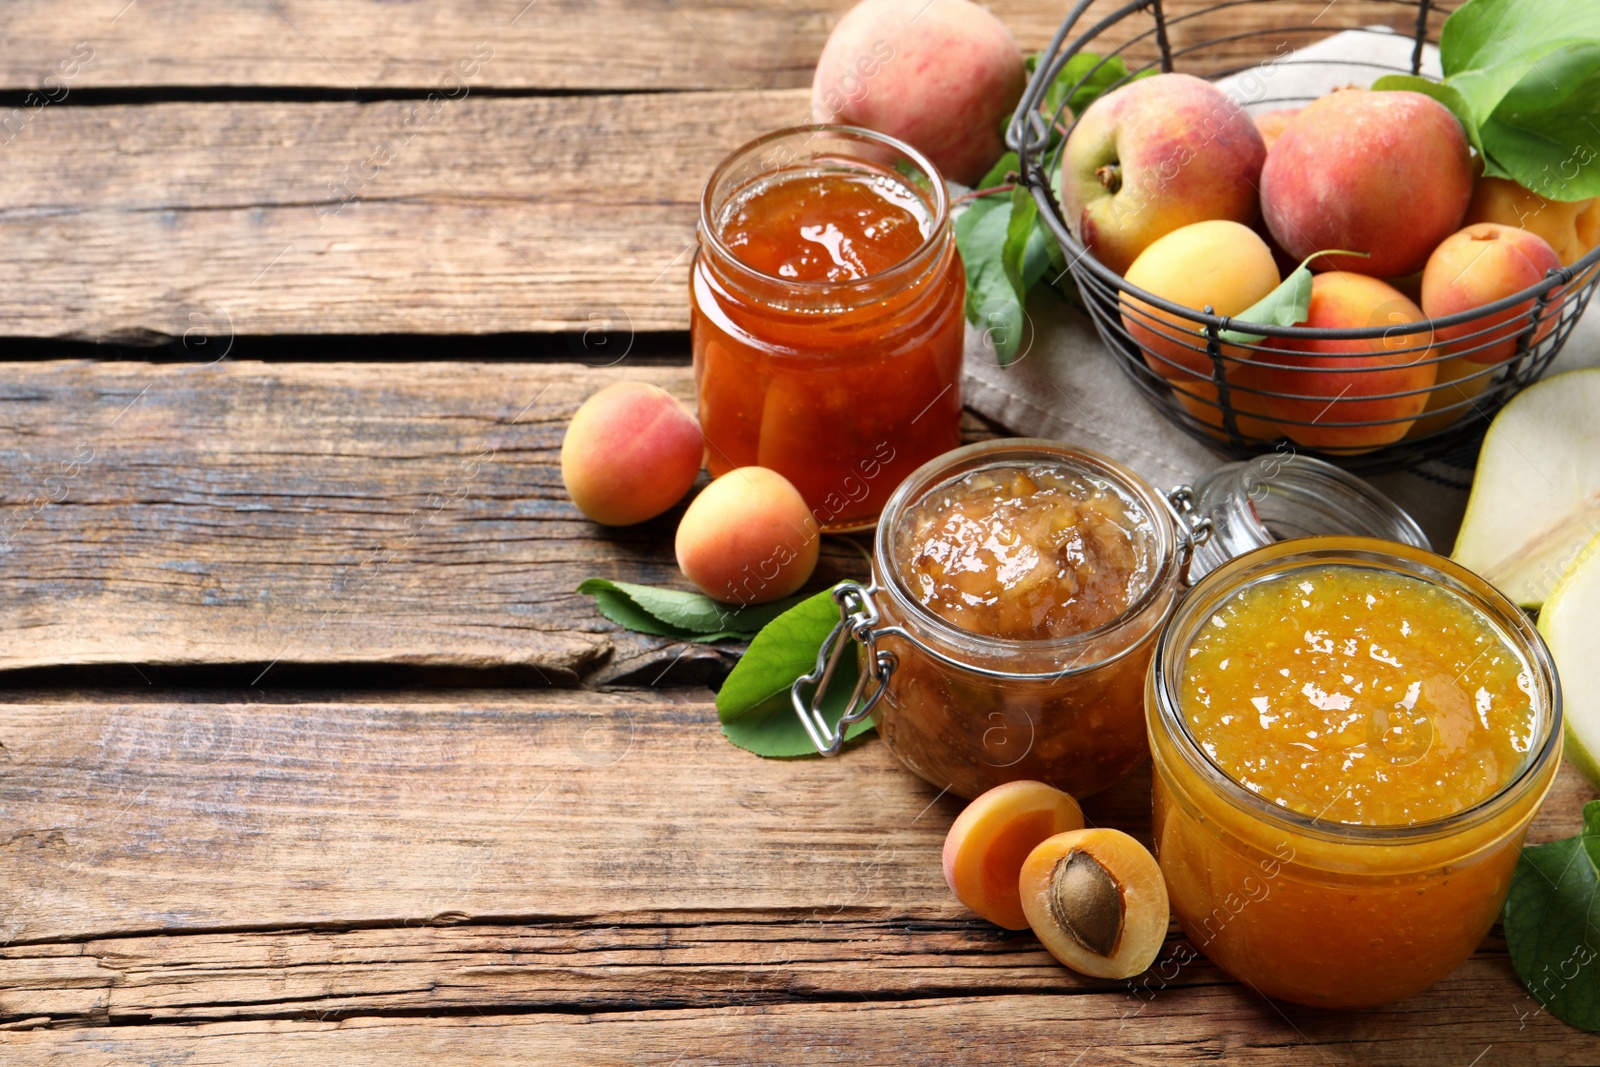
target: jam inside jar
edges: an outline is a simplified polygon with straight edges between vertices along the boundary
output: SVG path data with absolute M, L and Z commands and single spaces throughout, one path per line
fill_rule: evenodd
M 691 336 L 708 467 L 714 478 L 740 466 L 760 465 L 780 472 L 800 490 L 821 530 L 840 531 L 871 527 L 895 487 L 920 465 L 960 444 L 965 278 L 948 219 L 948 194 L 935 168 L 915 150 L 881 134 L 845 127 L 813 126 L 767 135 L 734 152 L 711 177 L 702 200 L 699 247 L 691 273 Z
M 1040 440 L 1012 439 L 969 445 L 918 471 L 894 494 L 878 527 L 874 569 L 877 602 L 896 661 L 874 713 L 886 745 L 913 771 L 937 787 L 968 798 L 1007 781 L 1036 778 L 1082 797 L 1108 787 L 1143 760 L 1148 751 L 1143 718 L 1144 679 L 1158 632 L 1175 598 L 1179 577 L 1178 536 L 1170 510 L 1154 488 L 1132 471 L 1093 453 Z

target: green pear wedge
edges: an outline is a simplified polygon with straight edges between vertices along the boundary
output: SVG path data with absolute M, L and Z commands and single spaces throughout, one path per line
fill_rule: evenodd
M 1481 451 L 1466 512 L 1451 558 L 1484 577 L 1520 606 L 1538 608 L 1586 544 L 1600 532 L 1600 368 L 1563 373 L 1533 385 L 1514 397 L 1492 422 Z
M 1566 726 L 1566 756 L 1596 784 L 1600 784 L 1600 705 L 1600 586 L 1600 537 L 1596 537 L 1581 549 L 1544 604 L 1537 623 L 1554 658 L 1560 678 Z

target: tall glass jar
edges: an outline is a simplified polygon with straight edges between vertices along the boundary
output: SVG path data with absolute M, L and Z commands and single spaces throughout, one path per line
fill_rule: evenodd
M 1158 642 L 1148 680 L 1147 713 L 1154 768 L 1154 836 L 1172 907 L 1190 940 L 1219 966 L 1268 996 L 1323 1007 L 1365 1007 L 1401 999 L 1430 985 L 1457 967 L 1478 945 L 1500 912 L 1526 830 L 1555 777 L 1561 751 L 1561 697 L 1549 654 L 1527 617 L 1480 577 L 1429 551 L 1367 538 L 1318 537 L 1283 542 L 1245 554 L 1207 575 L 1180 604 Z M 1199 635 L 1236 593 L 1276 578 L 1321 567 L 1354 567 L 1417 580 L 1458 597 L 1478 613 L 1520 662 L 1534 719 L 1525 756 L 1492 795 L 1452 814 L 1413 823 L 1376 825 L 1335 822 L 1276 805 L 1226 775 L 1195 738 L 1184 711 L 1180 679 Z
M 699 246 L 691 273 L 691 338 L 708 467 L 714 478 L 747 464 L 772 468 L 796 484 L 822 531 L 870 528 L 892 491 L 912 470 L 960 443 L 965 277 L 953 240 L 946 187 L 933 165 L 917 151 L 885 135 L 848 127 L 804 126 L 759 137 L 730 155 L 713 174 L 702 195 Z

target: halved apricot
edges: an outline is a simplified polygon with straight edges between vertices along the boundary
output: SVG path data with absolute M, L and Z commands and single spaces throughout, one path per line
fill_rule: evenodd
M 1041 842 L 1026 858 L 1018 880 L 1022 906 L 1036 935 L 1057 960 L 1079 973 L 1102 978 L 1128 978 L 1147 969 L 1161 950 L 1169 924 L 1168 895 L 1157 861 L 1137 840 L 1115 829 L 1094 828 L 1062 833 Z
M 1025 859 L 1037 844 L 1056 834 L 1084 827 L 1081 810 L 1072 796 L 1042 782 L 1023 780 L 996 786 L 972 801 L 951 826 L 942 852 L 945 878 L 953 893 L 974 912 L 1006 929 L 1019 930 L 1030 926 L 1019 893 L 1019 875 Z

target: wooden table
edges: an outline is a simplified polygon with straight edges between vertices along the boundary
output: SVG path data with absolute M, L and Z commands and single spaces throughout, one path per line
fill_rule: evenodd
M 0 77 L 11 113 L 0 117 L 0 331 L 12 337 L 0 375 L 0 702 L 0 1063 L 37 1064 L 849 1063 L 1596 1063 L 1600 1042 L 1539 1013 L 1513 977 L 1498 935 L 1437 988 L 1380 1012 L 1335 1015 L 1266 1002 L 1202 961 L 1178 966 L 1176 928 L 1162 962 L 1138 985 L 1082 979 L 1057 966 L 1032 938 L 975 921 L 944 889 L 938 849 L 958 804 L 915 779 L 873 742 L 832 761 L 762 762 L 720 738 L 709 689 L 737 653 L 618 632 L 572 591 L 588 575 L 676 583 L 667 519 L 613 532 L 586 523 L 563 496 L 555 460 L 566 418 L 595 387 L 628 376 L 689 396 L 685 282 L 700 184 L 723 153 L 756 133 L 805 119 L 810 66 L 844 0 L 817 3 L 299 0 L 11 0 L 0 23 Z M 1148 835 L 1148 770 L 1088 804 L 1091 819 Z M 1052 32 L 1063 4 L 1013 0 L 993 5 L 1031 50 Z M 1534 838 L 1570 835 L 1590 789 L 1566 770 Z M 820 578 L 858 573 L 858 555 L 830 545 Z

